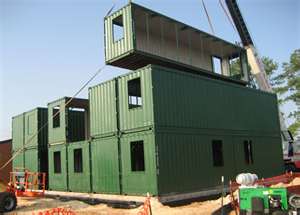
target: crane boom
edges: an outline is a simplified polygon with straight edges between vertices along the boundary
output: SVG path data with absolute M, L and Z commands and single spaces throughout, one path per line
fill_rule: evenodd
M 261 59 L 255 47 L 252 39 L 242 15 L 236 0 L 225 0 L 228 9 L 241 39 L 243 45 L 246 50 L 248 62 L 251 68 L 251 73 L 254 77 L 260 89 L 267 92 L 274 92 L 268 80 L 268 77 L 265 70 Z M 279 113 L 280 126 L 281 130 L 283 144 L 284 148 L 287 148 L 287 143 L 293 141 L 293 138 L 290 133 L 287 129 L 282 115 L 283 114 Z

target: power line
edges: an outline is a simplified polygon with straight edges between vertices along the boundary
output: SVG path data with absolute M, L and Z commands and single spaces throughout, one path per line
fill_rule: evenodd
M 206 14 L 210 27 L 211 30 L 214 35 L 215 35 L 215 33 L 211 20 L 205 5 L 204 0 L 202 0 L 202 5 Z

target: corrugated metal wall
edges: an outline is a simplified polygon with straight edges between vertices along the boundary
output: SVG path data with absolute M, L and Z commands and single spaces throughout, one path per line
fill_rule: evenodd
M 22 113 L 12 118 L 12 154 L 16 153 L 17 151 L 22 149 L 24 146 L 24 114 Z M 24 166 L 24 154 L 23 152 L 19 152 L 17 156 L 13 159 L 13 169 L 18 168 L 23 168 Z
M 36 133 L 38 130 L 38 109 L 34 109 L 31 111 L 27 112 L 24 114 L 25 120 L 25 130 L 24 134 L 25 138 L 25 143 L 29 143 L 27 144 L 26 144 L 25 148 L 30 148 L 39 146 L 38 145 L 38 135 L 36 135 Z
M 283 164 L 276 95 L 272 94 L 202 77 L 165 68 L 153 66 L 152 71 L 156 143 L 158 147 L 158 164 L 159 168 L 158 185 L 158 191 L 160 195 L 172 193 L 182 193 L 215 188 L 220 184 L 220 178 L 224 174 L 226 182 L 242 172 L 254 172 L 261 177 L 273 176 L 283 172 Z M 221 140 L 223 145 L 224 167 L 213 167 L 212 140 Z M 252 140 L 254 163 L 250 165 L 245 164 L 244 140 Z
M 91 145 L 91 155 L 92 165 L 91 163 L 92 184 L 93 192 L 107 193 L 120 194 L 119 168 L 118 143 L 118 137 L 112 136 L 113 137 L 101 138 L 92 140 Z
M 112 16 L 105 17 L 104 21 L 105 31 L 105 61 L 107 62 L 120 56 L 127 53 L 133 49 L 133 35 L 132 20 L 131 5 L 128 5 L 110 15 Z M 112 23 L 114 19 L 122 14 L 123 18 L 124 33 L 123 31 L 124 38 L 120 39 L 121 40 L 114 41 L 113 31 L 113 27 Z
M 231 136 L 227 134 L 217 133 L 212 134 L 185 132 L 178 130 L 173 131 L 160 131 L 156 133 L 156 142 L 158 146 L 159 167 L 158 188 L 159 195 L 193 192 L 209 189 L 217 189 L 221 184 L 221 176 L 225 176 L 225 183 L 228 184 L 229 180 L 234 179 L 237 174 L 244 172 L 251 172 L 255 173 L 260 177 L 269 177 L 283 173 L 283 163 L 282 159 L 280 139 L 267 137 L 247 135 L 235 136 Z M 222 140 L 223 148 L 223 152 L 224 166 L 220 167 L 213 166 L 212 145 L 212 140 Z M 253 149 L 253 164 L 246 164 L 245 160 L 244 143 L 245 140 L 251 140 Z
M 13 118 L 13 147 L 15 148 L 14 152 L 16 152 L 18 146 L 20 148 L 20 141 L 22 139 L 24 147 L 24 151 L 17 156 L 13 161 L 14 167 L 23 167 L 30 170 L 35 172 L 39 171 L 48 173 L 47 143 L 48 139 L 47 126 L 44 126 L 47 121 L 47 108 L 35 108 L 34 110 L 28 111 L 23 114 Z M 41 132 L 36 135 L 39 130 Z M 45 127 L 42 129 L 43 126 Z
M 151 130 L 147 132 L 137 132 L 129 134 L 126 134 L 121 137 L 121 147 L 122 169 L 122 193 L 127 194 L 133 194 L 144 195 L 148 192 L 153 195 L 157 195 L 157 189 L 156 166 L 155 139 L 154 134 Z M 132 171 L 131 160 L 131 151 L 130 146 L 131 142 L 135 142 L 136 141 L 143 141 L 144 149 L 144 159 L 145 171 Z
M 24 114 L 20 114 L 12 118 L 12 150 L 15 151 L 23 147 L 24 145 Z
M 116 98 L 116 80 L 110 80 L 112 81 L 105 82 L 90 88 L 89 89 L 89 97 L 90 115 L 91 133 L 91 137 L 96 137 L 111 136 L 117 134 L 117 121 Z
M 153 93 L 155 112 L 155 122 L 157 127 L 174 127 L 208 129 L 217 129 L 224 130 L 258 132 L 279 135 L 279 121 L 277 115 L 277 100 L 275 94 L 267 93 L 261 91 L 240 86 L 216 80 L 209 79 L 201 76 L 189 74 L 161 67 L 153 66 Z
M 68 154 L 68 177 L 69 185 L 68 189 L 69 191 L 78 192 L 91 192 L 90 173 L 90 159 L 89 142 L 87 141 L 82 141 L 78 142 L 73 142 L 69 144 L 68 144 L 67 148 Z M 74 172 L 74 150 L 76 149 L 81 149 L 82 151 L 82 172 Z
M 48 153 L 49 161 L 49 189 L 52 190 L 67 191 L 68 189 L 68 169 L 67 165 L 68 160 L 67 155 L 67 148 L 65 144 L 61 144 L 57 145 L 49 145 Z M 60 152 L 61 164 L 61 173 L 54 173 L 54 152 Z
M 130 132 L 144 128 L 144 129 L 148 129 L 150 127 L 154 125 L 153 107 L 152 88 L 152 82 L 151 73 L 148 66 L 144 68 L 118 78 L 119 98 L 119 103 L 120 125 L 120 130 L 125 133 Z M 141 107 L 137 107 L 135 108 L 129 109 L 128 86 L 128 81 L 132 80 L 138 78 L 140 78 L 141 89 L 142 105 Z
M 39 172 L 40 170 L 40 161 L 41 161 L 39 157 L 39 152 L 37 148 L 29 148 L 31 149 L 26 149 L 24 153 L 25 157 L 25 163 L 24 167 L 32 172 Z M 48 158 L 43 158 L 46 159 Z M 45 163 L 45 160 L 44 161 Z
M 66 142 L 66 121 L 67 123 L 66 118 L 65 101 L 65 97 L 61 99 L 56 101 L 48 104 L 48 121 L 49 119 L 48 128 L 48 133 L 49 137 L 48 138 L 48 142 L 49 144 L 62 143 Z M 52 120 L 53 112 L 53 108 L 57 106 L 59 106 L 60 110 L 60 126 L 55 128 L 53 126 L 53 118 Z

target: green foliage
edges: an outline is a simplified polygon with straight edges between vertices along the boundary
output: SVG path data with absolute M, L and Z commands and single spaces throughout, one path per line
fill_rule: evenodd
M 282 99 L 279 99 L 279 103 L 284 103 L 290 101 L 296 104 L 298 110 L 293 112 L 289 113 L 288 117 L 294 119 L 294 123 L 290 124 L 289 131 L 290 129 L 294 136 L 296 132 L 300 127 L 300 97 L 300 49 L 297 49 L 291 54 L 289 62 L 286 62 L 281 65 L 282 70 L 279 73 L 279 64 L 271 58 L 267 57 L 263 57 L 262 60 L 266 72 L 269 78 L 269 81 L 273 89 Z
M 300 127 L 300 121 L 298 120 L 299 121 L 296 120 L 295 122 L 291 124 L 288 128 L 291 132 L 293 136 L 295 136 L 297 132 Z
M 288 93 L 288 94 L 284 99 L 285 103 L 287 101 L 299 102 L 300 100 L 300 49 L 296 49 L 292 54 L 289 62 L 286 62 L 282 64 L 283 71 L 278 75 L 275 78 L 276 83 L 277 81 L 277 85 L 282 85 L 276 88 L 277 92 L 281 95 Z
M 279 66 L 279 64 L 272 59 L 268 57 L 262 57 L 262 61 L 264 66 L 264 68 L 268 77 L 269 77 L 269 81 L 272 87 L 276 86 L 279 83 L 276 80 L 276 74 L 278 70 Z
M 241 65 L 240 58 L 236 58 L 236 59 L 230 61 L 230 76 L 236 76 L 241 75 Z

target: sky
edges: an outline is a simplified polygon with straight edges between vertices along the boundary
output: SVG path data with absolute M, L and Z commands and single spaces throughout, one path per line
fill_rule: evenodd
M 115 10 L 125 5 L 128 0 L 0 0 L 0 140 L 11 137 L 11 117 L 34 108 L 46 106 L 50 102 L 64 96 L 72 96 L 98 69 L 104 65 L 104 49 L 103 18 L 115 2 Z M 292 51 L 300 47 L 300 0 L 238 0 L 239 5 L 250 32 L 261 56 L 269 56 L 280 63 L 288 61 Z M 137 3 L 171 17 L 205 31 L 211 32 L 200 0 L 187 0 L 183 1 L 169 0 L 133 0 Z M 219 4 L 219 0 L 204 0 L 211 18 L 217 36 L 232 42 L 239 41 L 239 37 L 228 21 Z M 104 70 L 89 86 L 92 86 L 129 71 L 108 65 Z M 288 103 L 281 109 L 286 113 L 294 109 L 295 105 Z M 87 87 L 78 97 L 87 98 Z M 291 120 L 287 120 L 287 124 L 291 124 Z

